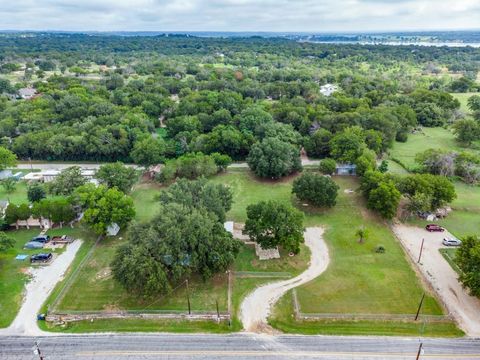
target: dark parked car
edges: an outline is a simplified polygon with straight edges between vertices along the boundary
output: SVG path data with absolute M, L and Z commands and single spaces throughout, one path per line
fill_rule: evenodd
M 24 247 L 26 249 L 39 249 L 43 248 L 44 244 L 44 243 L 33 241 L 29 241 L 31 242 L 26 243 Z
M 427 225 L 426 225 L 425 229 L 430 232 L 442 232 L 446 230 L 442 227 L 436 224 L 429 224 Z
M 46 263 L 52 260 L 52 253 L 39 253 L 41 254 L 32 255 L 30 259 L 31 264 L 32 263 L 35 262 L 39 262 Z
M 35 237 L 30 241 L 35 242 L 37 242 L 46 243 L 50 241 L 50 236 L 48 235 L 40 235 Z

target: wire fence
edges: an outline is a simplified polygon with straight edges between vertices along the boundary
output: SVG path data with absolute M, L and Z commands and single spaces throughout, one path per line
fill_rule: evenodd
M 99 242 L 103 237 L 99 236 L 94 244 L 79 264 L 67 279 L 63 285 L 57 296 L 53 299 L 52 303 L 48 305 L 48 312 L 55 312 L 60 302 L 63 298 L 65 294 L 70 288 L 74 281 L 77 277 L 83 267 L 91 257 L 93 255 L 94 251 L 97 246 Z
M 292 277 L 292 274 L 288 272 L 266 272 L 244 271 L 237 271 L 233 273 L 236 277 L 243 278 L 288 278 Z
M 47 321 L 56 322 L 66 322 L 99 319 L 126 319 L 131 318 L 154 319 L 175 319 L 198 320 L 216 320 L 214 321 L 226 320 L 231 321 L 233 309 L 232 301 L 234 284 L 234 278 L 290 278 L 294 275 L 288 272 L 237 271 L 228 271 L 226 278 L 227 297 L 226 312 L 224 305 L 220 307 L 217 299 L 211 309 L 197 309 L 191 307 L 190 296 L 195 294 L 195 288 L 189 288 L 187 279 L 175 287 L 170 294 L 157 297 L 151 302 L 140 309 L 114 309 L 88 310 L 62 309 L 62 300 L 67 292 L 70 290 L 77 279 L 81 271 L 92 257 L 101 238 L 100 236 L 80 262 L 67 278 L 57 295 L 51 302 L 48 307 L 47 316 Z M 174 309 L 159 309 L 158 303 L 167 300 L 175 293 L 181 290 L 185 291 L 186 287 L 186 297 L 185 306 L 182 310 L 173 304 Z M 204 303 L 201 307 L 205 307 Z
M 318 320 L 343 320 L 356 321 L 360 320 L 371 321 L 390 321 L 415 322 L 416 314 L 380 314 L 373 313 L 369 314 L 355 313 L 305 313 L 301 312 L 296 290 L 293 288 L 292 293 L 293 309 L 296 320 L 309 320 L 313 321 Z M 449 315 L 433 315 L 419 314 L 417 321 L 429 323 L 434 322 L 450 322 L 454 319 Z

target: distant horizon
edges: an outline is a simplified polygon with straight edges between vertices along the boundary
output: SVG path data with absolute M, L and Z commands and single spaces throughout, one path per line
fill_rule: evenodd
M 121 31 L 140 32 L 155 31 L 172 32 L 261 32 L 284 33 L 395 32 L 445 31 L 459 31 L 479 28 L 480 6 L 477 0 L 440 1 L 436 0 L 348 0 L 339 1 L 327 0 L 137 0 L 46 0 L 39 1 L 25 0 L 17 0 L 13 2 L 5 2 L 0 9 L 3 28 L 7 30 L 31 31 L 98 32 L 116 32 Z
M 271 31 L 261 30 L 257 31 L 253 30 L 224 31 L 220 30 L 79 30 L 57 29 L 0 29 L 0 33 L 46 33 L 59 34 L 63 33 L 68 34 L 146 34 L 159 35 L 163 34 L 182 35 L 207 34 L 216 35 L 234 35 L 238 34 L 261 35 L 337 35 L 349 36 L 347 35 L 369 35 L 402 34 L 426 34 L 424 35 L 443 33 L 445 34 L 450 33 L 480 33 L 480 28 L 473 28 L 469 29 L 456 29 L 458 30 L 444 29 L 414 30 L 389 30 L 367 31 L 356 30 L 354 31 Z

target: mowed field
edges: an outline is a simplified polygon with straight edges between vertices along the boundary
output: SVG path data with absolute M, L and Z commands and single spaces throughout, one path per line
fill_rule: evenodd
M 459 152 L 468 150 L 476 153 L 480 153 L 479 149 L 473 148 L 466 148 L 462 146 L 456 141 L 452 130 L 438 127 L 436 128 L 428 128 L 424 127 L 421 132 L 410 134 L 407 142 L 403 143 L 399 142 L 395 142 L 393 147 L 389 152 L 390 159 L 399 161 L 408 169 L 412 169 L 416 166 L 415 159 L 416 154 L 432 148 Z
M 118 237 L 102 240 L 95 248 L 90 259 L 83 266 L 66 293 L 58 304 L 58 311 L 106 311 L 123 310 L 165 312 L 186 312 L 188 308 L 186 283 L 182 283 L 169 295 L 146 299 L 127 292 L 114 279 L 111 272 L 110 265 L 119 246 L 128 241 L 124 233 Z M 241 272 L 253 272 L 268 273 L 267 277 L 257 278 L 232 277 L 232 300 L 233 310 L 236 315 L 243 297 L 257 286 L 277 277 L 276 273 L 286 276 L 293 276 L 305 270 L 310 257 L 309 249 L 303 246 L 300 254 L 294 257 L 290 257 L 282 251 L 282 258 L 259 262 L 252 247 L 243 244 L 237 258 L 231 269 L 232 273 Z M 189 293 L 192 312 L 215 312 L 217 301 L 221 312 L 227 311 L 228 274 L 223 273 L 205 281 L 194 277 L 189 279 Z M 137 211 L 136 220 L 142 222 L 152 219 L 159 210 L 158 195 L 163 188 L 153 183 L 141 183 L 136 186 L 132 194 Z M 119 328 L 131 326 L 131 331 L 138 330 L 149 331 L 155 322 L 111 320 L 118 323 Z M 214 329 L 206 324 L 201 323 L 193 327 L 185 327 L 191 331 L 210 330 L 216 332 L 240 330 L 241 326 L 234 316 L 234 326 L 224 329 L 222 325 Z M 102 321 L 90 326 L 88 322 L 70 325 L 68 331 L 104 331 L 112 326 L 101 327 Z M 235 201 L 234 207 L 227 217 L 230 219 L 245 219 L 245 203 Z M 180 331 L 181 323 L 172 321 L 169 326 L 163 325 L 161 329 L 172 331 Z M 228 174 L 215 177 L 212 181 L 229 183 L 228 179 L 237 179 L 237 174 L 232 177 Z M 260 189 L 265 193 L 265 185 L 259 184 Z M 247 177 L 240 182 L 251 183 Z M 242 214 L 237 218 L 230 214 Z M 236 200 L 239 193 L 234 189 Z M 54 296 L 49 301 L 54 301 Z
M 480 212 L 478 200 L 480 196 L 480 186 L 467 185 L 460 182 L 455 182 L 455 186 L 457 194 L 457 198 L 451 205 L 453 211 L 445 218 L 437 221 L 437 223 L 446 228 L 452 233 L 458 237 L 479 234 L 480 232 Z M 413 224 L 424 227 L 428 222 L 420 219 L 416 219 L 411 221 Z
M 332 262 L 325 275 L 298 289 L 302 312 L 331 312 L 393 314 L 414 313 L 423 290 L 419 280 L 407 261 L 402 249 L 393 236 L 387 224 L 366 209 L 362 198 L 358 192 L 351 193 L 344 190 L 356 190 L 359 185 L 355 178 L 334 178 L 341 187 L 337 208 L 329 210 L 319 210 L 297 203 L 291 193 L 293 176 L 278 182 L 259 180 L 246 169 L 237 169 L 211 178 L 212 182 L 229 185 L 234 194 L 234 204 L 226 218 L 242 223 L 246 217 L 246 207 L 250 204 L 263 200 L 275 199 L 287 203 L 291 203 L 304 211 L 306 216 L 305 226 L 325 226 L 327 230 L 325 236 L 329 246 Z M 62 301 L 59 308 L 67 310 L 104 310 L 127 309 L 171 310 L 186 311 L 186 288 L 182 285 L 169 296 L 146 300 L 128 294 L 114 280 L 109 270 L 116 248 L 127 239 L 116 238 L 100 243 L 89 262 L 85 266 Z M 278 272 L 294 275 L 304 270 L 308 264 L 309 254 L 304 246 L 300 255 L 291 258 L 284 254 L 280 260 L 258 261 L 252 249 L 244 245 L 232 269 L 233 271 Z M 215 300 L 219 301 L 220 310 L 226 310 L 226 277 L 222 273 L 215 278 L 204 282 L 200 279 L 190 279 L 192 310 L 214 311 Z M 151 205 L 152 211 L 144 210 L 137 213 L 138 219 L 143 222 L 156 211 L 155 198 L 161 189 L 155 186 L 143 185 L 134 190 L 133 196 L 137 206 Z M 238 311 L 242 298 L 256 287 L 273 279 L 234 277 L 232 302 L 234 311 Z M 429 327 L 429 335 L 459 334 L 452 323 Z M 112 326 L 103 327 L 98 323 L 89 327 L 88 322 L 71 326 L 68 331 L 105 331 Z M 441 314 L 442 310 L 434 298 L 427 296 L 423 310 L 424 314 Z M 371 230 L 371 238 L 363 244 L 359 244 L 354 232 L 364 224 Z M 368 323 L 368 328 L 357 328 L 352 322 L 352 333 L 373 333 L 382 329 L 386 324 Z M 391 334 L 417 334 L 417 325 L 408 324 L 397 329 L 392 325 Z M 281 306 L 290 299 L 287 295 L 280 303 L 282 315 L 291 319 L 292 306 Z M 345 322 L 328 328 L 333 332 L 342 333 L 349 323 Z M 145 322 L 145 327 L 135 321 L 131 331 L 142 329 L 149 331 L 153 324 Z M 303 332 L 294 321 L 286 331 Z M 374 250 L 377 245 L 383 245 L 386 249 L 386 254 L 377 254 Z M 234 318 L 234 326 L 226 330 L 240 330 L 241 326 Z M 121 328 L 129 327 L 121 320 L 116 320 Z M 170 331 L 177 331 L 178 323 L 173 323 Z M 310 324 L 315 329 L 318 333 L 318 324 Z M 212 331 L 225 331 L 220 327 Z
M 337 206 L 332 209 L 311 217 L 308 222 L 322 223 L 326 228 L 325 237 L 331 249 L 332 263 L 322 276 L 308 284 L 300 287 L 297 291 L 302 312 L 309 313 L 409 314 L 415 312 L 423 290 L 403 251 L 386 223 L 364 207 L 364 199 L 358 191 L 354 193 L 345 192 L 345 190 L 356 190 L 360 184 L 353 178 L 344 177 L 336 179 L 340 189 Z M 441 314 L 442 310 L 433 297 L 427 297 L 423 308 L 424 314 Z M 371 236 L 365 242 L 360 244 L 355 232 L 363 226 L 369 230 Z M 375 252 L 376 247 L 381 245 L 387 250 L 383 254 Z
M 445 227 L 454 234 L 459 237 L 471 234 L 476 234 L 480 233 L 480 186 L 467 184 L 461 181 L 454 181 L 457 197 L 450 205 L 454 211 L 446 218 L 438 221 L 438 223 Z M 450 129 L 438 128 L 423 128 L 423 134 L 419 133 L 410 135 L 407 143 L 395 143 L 393 148 L 390 152 L 390 158 L 399 160 L 408 168 L 414 168 L 415 164 L 414 160 L 417 153 L 424 151 L 430 148 L 441 149 L 455 151 L 467 151 L 480 154 L 478 144 L 473 144 L 472 148 L 466 148 L 459 145 L 456 141 L 453 134 Z M 419 226 L 424 226 L 428 222 L 418 219 L 410 221 Z M 398 173 L 397 165 L 392 166 L 393 173 Z M 392 165 L 393 161 L 389 160 L 389 165 Z

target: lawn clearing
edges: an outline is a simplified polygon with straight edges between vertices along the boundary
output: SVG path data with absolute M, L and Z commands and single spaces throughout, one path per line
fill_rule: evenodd
M 122 286 L 113 279 L 110 267 L 118 247 L 127 240 L 119 238 L 106 238 L 97 245 L 92 256 L 84 266 L 58 306 L 58 310 L 65 311 L 133 310 L 143 310 L 148 311 L 153 310 L 188 311 L 186 285 L 182 284 L 170 295 L 152 299 L 144 299 L 127 292 Z M 215 311 L 215 301 L 218 299 L 220 310 L 226 310 L 227 305 L 226 278 L 225 273 L 205 282 L 199 279 L 191 280 L 189 284 L 192 310 L 203 311 Z
M 469 185 L 459 181 L 454 182 L 457 194 L 457 198 L 452 202 L 451 206 L 453 210 L 447 217 L 439 220 L 436 222 L 440 225 L 447 228 L 451 233 L 460 238 L 464 236 L 480 233 L 480 186 Z M 420 219 L 415 219 L 408 221 L 411 223 L 418 226 L 423 227 L 430 222 Z
M 480 216 L 480 185 L 472 185 L 468 184 L 458 181 L 454 182 L 457 197 L 451 204 L 452 208 L 460 210 L 471 211 L 478 212 Z
M 392 160 L 388 160 L 388 172 L 396 175 L 403 176 L 408 175 L 408 171 L 402 166 L 396 162 Z
M 291 190 L 291 182 L 294 177 L 289 177 L 285 179 L 278 181 L 263 180 L 256 177 L 248 169 L 235 169 L 219 175 L 211 179 L 212 182 L 225 184 L 231 188 L 233 192 L 233 204 L 232 209 L 227 213 L 227 218 L 236 222 L 245 222 L 246 218 L 246 206 L 257 203 L 261 201 L 271 200 L 275 200 L 290 204 L 292 199 Z
M 415 313 L 420 299 L 424 291 L 419 280 L 409 264 L 403 251 L 387 225 L 379 218 L 364 207 L 364 200 L 360 193 L 345 193 L 344 189 L 357 189 L 360 183 L 354 178 L 334 178 L 340 186 L 339 197 L 335 208 L 312 216 L 310 220 L 326 226 L 325 239 L 331 251 L 331 264 L 324 274 L 315 280 L 297 289 L 298 296 L 302 313 L 344 313 L 377 314 L 408 314 Z M 423 314 L 442 314 L 442 309 L 434 298 L 427 295 L 423 308 Z M 363 226 L 370 230 L 370 238 L 360 245 L 354 232 Z M 379 245 L 385 246 L 385 254 L 377 254 L 374 249 Z
M 28 203 L 27 192 L 27 185 L 25 181 L 18 181 L 17 183 L 16 181 L 16 186 L 15 190 L 11 193 L 7 193 L 4 188 L 4 187 L 0 185 L 0 200 L 7 200 L 17 205 L 20 204 L 24 203 Z
M 450 151 L 466 151 L 479 152 L 461 146 L 455 139 L 453 132 L 449 129 L 439 128 L 441 127 L 431 128 L 424 127 L 422 131 L 414 134 L 410 134 L 407 142 L 403 143 L 399 142 L 395 142 L 392 149 L 389 152 L 391 159 L 396 159 L 408 169 L 412 169 L 416 166 L 415 159 L 416 154 L 432 148 Z
M 15 247 L 0 255 L 0 327 L 7 327 L 13 320 L 21 305 L 24 286 L 29 277 L 24 273 L 30 265 L 29 258 L 22 261 L 15 260 L 15 256 L 19 254 L 24 254 L 31 255 L 46 251 L 42 249 L 32 250 L 27 250 L 23 249 L 24 244 L 33 237 L 39 234 L 40 230 L 36 227 L 29 230 L 8 231 L 7 234 L 16 240 Z M 76 238 L 85 238 L 85 233 L 80 229 L 63 228 L 65 229 L 54 229 L 47 231 L 50 236 L 66 234 Z M 49 250 L 47 251 L 60 253 L 64 249 Z
M 127 239 L 109 238 L 101 241 L 63 298 L 58 307 L 58 311 L 144 310 L 156 310 L 172 312 L 176 311 L 187 312 L 186 288 L 183 283 L 169 296 L 146 300 L 128 293 L 114 280 L 109 267 L 114 257 L 116 250 Z M 289 274 L 293 276 L 303 271 L 307 266 L 309 258 L 309 251 L 304 245 L 300 254 L 292 257 L 281 250 L 282 258 L 259 262 L 252 246 L 242 245 L 240 253 L 232 267 L 232 271 L 268 273 L 272 277 L 260 278 L 252 277 L 246 278 L 234 277 L 232 303 L 234 315 L 232 329 L 241 330 L 241 325 L 236 317 L 242 298 L 260 284 L 277 279 L 275 273 Z M 243 170 L 214 177 L 211 181 L 230 185 L 234 193 L 234 204 L 230 214 L 237 214 L 235 219 L 246 219 L 245 209 L 248 204 L 256 202 L 253 194 L 247 202 L 241 196 L 245 188 L 253 189 L 258 194 L 264 194 L 264 199 L 270 198 L 266 195 L 273 187 L 277 193 L 277 198 L 283 198 L 286 202 L 290 201 L 291 185 L 289 181 L 284 184 L 274 185 L 270 182 L 255 181 L 249 171 Z M 219 274 L 214 278 L 206 281 L 196 278 L 189 279 L 190 297 L 192 311 L 215 311 L 217 300 L 221 311 L 227 311 L 227 274 Z M 162 190 L 157 184 L 138 184 L 132 194 L 137 208 L 137 220 L 146 221 L 152 217 L 152 207 L 156 207 L 155 197 Z M 136 330 L 138 323 L 121 322 L 121 324 L 131 324 Z M 170 331 L 176 331 L 174 322 Z M 138 212 L 138 206 L 143 206 L 142 210 Z M 81 328 L 89 327 L 86 322 Z M 91 329 L 99 329 L 97 324 Z M 152 326 L 145 323 L 144 327 Z
M 380 321 L 368 321 L 360 320 L 356 321 L 336 320 L 300 321 L 293 320 L 292 312 L 293 308 L 291 292 L 282 297 L 275 308 L 274 316 L 269 321 L 273 327 L 287 333 L 295 333 L 309 335 L 360 335 L 383 336 L 415 336 L 438 337 L 460 337 L 465 334 L 457 328 L 453 322 L 426 323 L 422 322 Z
M 479 95 L 479 93 L 474 92 L 470 92 L 468 93 L 451 93 L 452 96 L 457 99 L 460 103 L 460 110 L 467 114 L 470 114 L 470 110 L 467 103 L 469 98 L 474 95 Z
M 136 220 L 140 222 L 145 222 L 151 220 L 155 216 L 158 211 L 160 207 L 160 203 L 156 198 L 160 192 L 162 187 L 158 184 L 154 183 L 140 183 L 135 185 L 134 189 L 131 194 L 133 199 L 136 213 Z
M 359 187 L 358 179 L 351 177 L 334 177 L 341 187 L 337 206 L 330 210 L 320 210 L 297 203 L 291 193 L 291 186 L 294 176 L 278 182 L 259 180 L 246 169 L 235 169 L 209 179 L 215 183 L 222 183 L 230 186 L 233 192 L 234 203 L 226 218 L 239 222 L 245 222 L 247 205 L 263 200 L 274 199 L 287 203 L 292 203 L 303 210 L 306 216 L 305 226 L 327 226 L 325 237 L 330 249 L 332 263 L 324 275 L 297 290 L 302 312 L 330 312 L 392 314 L 413 314 L 424 290 L 388 226 L 365 208 L 362 196 L 358 193 L 349 193 L 344 190 L 355 190 Z M 186 288 L 182 285 L 171 296 L 147 301 L 129 294 L 115 282 L 108 269 L 117 248 L 125 239 L 113 238 L 101 242 L 63 299 L 58 310 L 117 310 L 121 309 L 144 310 L 186 311 Z M 260 261 L 256 259 L 253 248 L 244 245 L 232 269 L 237 272 L 276 272 L 296 275 L 306 268 L 310 256 L 304 246 L 301 253 L 294 257 L 283 256 L 279 260 Z M 190 279 L 192 310 L 214 311 L 216 298 L 222 312 L 226 309 L 227 283 L 222 273 L 217 278 L 204 282 L 200 279 Z M 241 302 L 245 296 L 259 285 L 278 280 L 272 274 L 272 278 L 233 277 L 232 309 L 234 314 L 229 332 L 242 329 L 237 317 Z M 360 326 L 357 322 L 344 321 L 329 325 L 325 333 L 339 333 L 380 334 L 389 323 L 368 322 Z M 177 322 L 157 329 L 155 322 L 117 321 L 112 322 L 127 331 L 158 329 L 169 331 L 179 331 Z M 134 190 L 136 204 L 144 204 L 161 191 L 153 183 Z M 288 326 L 280 320 L 293 316 L 291 307 L 280 308 L 280 315 L 271 319 L 272 323 L 279 324 L 279 328 L 291 326 L 291 332 L 304 332 L 293 320 Z M 96 321 L 90 328 L 87 322 L 67 326 L 67 331 L 107 331 L 111 327 L 105 322 Z M 442 310 L 434 298 L 427 296 L 422 313 L 427 314 L 442 314 Z M 371 230 L 371 238 L 363 244 L 358 244 L 354 232 L 364 224 Z M 417 326 L 394 324 L 392 334 L 418 334 Z M 459 334 L 454 325 L 435 325 L 436 331 L 448 334 Z M 386 254 L 376 254 L 373 249 L 380 244 L 386 247 Z M 309 325 L 317 332 L 320 325 L 316 322 Z M 222 324 L 215 328 L 212 332 L 223 331 Z M 146 215 L 151 207 L 146 207 Z
M 243 245 L 238 255 L 234 264 L 234 271 L 260 272 L 275 273 L 275 272 L 282 273 L 287 273 L 293 276 L 297 275 L 305 270 L 310 258 L 310 250 L 302 243 L 300 252 L 297 256 L 290 257 L 287 252 L 280 248 L 280 253 L 281 257 L 278 259 L 272 259 L 267 261 L 263 260 L 259 260 L 255 253 L 253 246 Z

